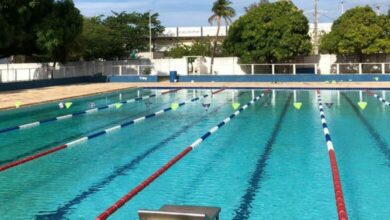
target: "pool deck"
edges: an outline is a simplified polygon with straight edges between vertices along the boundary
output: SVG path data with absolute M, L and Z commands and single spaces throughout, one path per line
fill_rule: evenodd
M 22 102 L 21 108 L 22 107 L 63 100 L 80 97 L 95 95 L 103 93 L 119 91 L 135 87 L 135 84 L 119 83 L 94 83 L 92 84 L 81 84 L 61 86 L 56 86 L 39 88 L 22 90 L 10 91 L 4 92 L 0 92 L 0 110 L 15 109 L 15 102 Z
M 161 82 L 159 83 L 105 83 L 83 84 L 60 86 L 56 86 L 32 89 L 21 90 L 5 92 L 0 92 L 0 110 L 13 109 L 15 108 L 15 103 L 19 102 L 23 103 L 21 107 L 69 99 L 79 97 L 94 95 L 98 94 L 123 90 L 137 87 L 169 89 L 170 88 L 222 88 L 253 88 L 286 89 L 337 89 L 341 88 L 346 89 L 359 89 L 363 90 L 368 89 L 390 89 L 390 82 L 351 82 L 329 83 L 308 82 L 302 83 L 260 83 L 256 82 L 250 83 L 246 82 L 222 83 L 199 82 L 191 83 L 177 83 Z

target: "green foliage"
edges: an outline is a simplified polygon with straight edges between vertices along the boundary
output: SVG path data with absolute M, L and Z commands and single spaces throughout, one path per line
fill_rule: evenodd
M 97 59 L 101 58 L 106 59 L 111 59 L 127 57 L 133 52 L 139 50 L 145 50 L 149 48 L 149 13 L 125 13 L 127 12 L 116 13 L 104 19 L 101 17 L 85 18 L 84 21 L 79 11 L 74 5 L 72 0 L 0 0 L 0 56 L 23 55 L 38 57 L 42 61 L 59 61 L 64 62 L 68 60 L 76 60 L 82 58 L 89 60 Z M 163 32 L 164 28 L 158 18 L 158 14 L 152 14 L 152 34 L 154 38 Z
M 211 56 L 213 51 L 213 48 L 211 40 L 209 38 L 205 38 L 205 39 L 194 41 L 191 46 L 182 44 L 179 44 L 175 47 L 171 49 L 167 52 L 167 56 L 169 57 L 176 58 L 181 58 L 185 56 Z M 220 51 L 219 50 L 217 56 L 221 55 Z
M 126 55 L 126 52 L 119 39 L 116 37 L 117 35 L 114 30 L 111 29 L 105 25 L 100 17 L 93 17 L 91 18 L 84 18 L 83 25 L 83 30 L 81 35 L 78 40 L 81 47 L 81 52 L 80 56 L 87 60 L 93 60 L 101 58 L 108 60 L 122 57 Z
M 242 63 L 271 63 L 283 61 L 298 55 L 307 55 L 311 52 L 312 47 L 308 33 L 309 29 L 309 24 L 308 20 L 304 15 L 302 11 L 297 8 L 294 4 L 289 1 L 281 1 L 275 3 L 263 4 L 250 10 L 231 25 L 229 32 L 224 44 L 224 48 L 231 54 L 240 57 Z
M 382 15 L 378 16 L 371 7 L 367 6 L 363 7 L 356 7 L 349 10 L 335 21 L 332 27 L 332 31 L 324 36 L 321 42 L 321 52 L 338 54 L 343 55 L 357 55 L 362 59 L 362 55 L 367 55 L 381 53 L 390 53 L 390 21 L 389 16 Z
M 52 8 L 51 13 L 46 16 L 40 26 L 40 28 L 37 34 L 37 43 L 40 49 L 44 52 L 44 56 L 51 60 L 56 61 L 66 62 L 72 49 L 75 47 L 74 41 L 82 31 L 82 17 L 79 10 L 75 7 L 73 1 L 69 0 L 62 0 L 55 2 Z
M 120 40 L 120 44 L 124 46 L 126 51 L 130 54 L 134 50 L 147 50 L 149 47 L 149 13 L 129 13 L 123 12 L 119 13 L 113 12 L 113 15 L 108 17 L 104 20 L 104 24 L 109 28 L 114 31 L 116 38 Z M 151 14 L 152 34 L 153 38 L 164 32 L 164 28 L 161 23 L 158 19 L 159 13 Z
M 41 23 L 47 14 L 49 14 L 53 5 L 53 0 L 1 0 L 0 3 L 0 56 L 8 56 L 18 54 L 23 54 L 30 55 L 39 51 L 36 42 L 37 37 L 36 36 L 37 32 L 40 28 Z
M 84 28 L 80 38 L 81 52 L 82 58 L 86 60 L 103 59 L 113 59 L 127 57 L 137 51 L 149 49 L 149 13 L 129 13 L 123 12 L 119 13 L 113 12 L 113 14 L 102 20 L 102 17 L 84 18 Z M 152 32 L 153 40 L 165 30 L 158 18 L 159 14 L 151 14 Z

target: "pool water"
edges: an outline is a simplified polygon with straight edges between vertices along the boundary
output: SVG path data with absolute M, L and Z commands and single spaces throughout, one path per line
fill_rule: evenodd
M 219 130 L 124 206 L 112 215 L 110 219 L 137 219 L 137 209 L 158 209 L 165 204 L 218 206 L 222 208 L 221 219 L 337 219 L 337 214 L 329 158 L 321 124 L 315 91 L 272 91 Z M 205 110 L 201 101 L 186 104 L 178 109 L 96 138 L 89 141 L 13 168 L 0 173 L 0 219 L 93 219 L 193 142 L 233 112 L 232 103 L 239 102 L 242 106 L 263 91 L 226 90 L 212 97 L 210 109 Z M 321 91 L 323 103 L 333 103 L 333 107 L 325 107 L 325 112 L 337 157 L 348 215 L 352 219 L 390 219 L 390 145 L 390 108 L 364 92 L 352 91 Z M 156 97 L 152 99 L 123 105 L 120 109 L 110 109 L 57 122 L 53 122 L 29 129 L 0 134 L 0 166 L 8 163 L 68 142 L 89 134 L 168 107 L 174 102 L 179 102 L 210 93 L 208 90 L 180 90 L 179 92 Z M 59 109 L 55 103 L 0 113 L 0 128 L 8 127 L 83 110 L 93 101 L 97 106 L 119 102 L 119 93 L 114 93 L 73 100 L 73 105 L 69 110 Z M 157 92 L 153 90 L 128 90 L 120 93 L 123 100 Z M 363 110 L 356 104 L 360 101 L 368 102 L 367 108 Z M 294 108 L 294 102 L 302 102 L 301 110 Z M 390 96 L 389 92 L 376 91 L 380 95 Z

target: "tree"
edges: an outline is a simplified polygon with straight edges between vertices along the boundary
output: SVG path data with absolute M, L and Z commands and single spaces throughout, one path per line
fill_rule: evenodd
M 149 45 L 149 13 L 129 13 L 123 12 L 119 13 L 113 12 L 113 15 L 106 18 L 104 24 L 116 33 L 116 38 L 120 39 L 120 43 L 124 46 L 127 53 L 129 54 L 135 50 L 144 50 L 148 49 Z M 152 37 L 154 38 L 164 32 L 164 28 L 161 23 L 158 19 L 159 13 L 154 13 L 156 14 L 151 15 L 152 21 Z
M 212 54 L 211 59 L 210 73 L 213 74 L 213 69 L 214 59 L 217 47 L 218 41 L 222 20 L 224 20 L 227 26 L 228 25 L 232 22 L 232 19 L 235 15 L 235 11 L 231 6 L 232 3 L 228 0 L 216 0 L 213 5 L 212 9 L 213 15 L 209 18 L 209 22 L 211 26 L 214 22 L 216 22 L 218 26 Z
M 112 59 L 119 58 L 126 56 L 126 52 L 125 48 L 115 32 L 115 31 L 106 26 L 102 20 L 102 16 L 98 17 L 84 18 L 83 25 L 83 30 L 78 40 L 80 45 L 80 52 L 79 56 L 86 60 L 93 60 L 102 58 L 108 60 Z
M 74 4 L 72 0 L 61 0 L 54 3 L 50 14 L 46 16 L 42 22 L 39 30 L 37 33 L 37 43 L 40 50 L 43 51 L 43 57 L 45 57 L 53 62 L 53 67 L 55 67 L 57 61 L 66 62 L 69 57 L 70 52 L 74 49 L 75 43 L 74 45 L 75 40 L 82 31 L 82 17 L 79 10 L 75 8 Z
M 193 42 L 191 46 L 180 44 L 176 45 L 176 46 L 168 51 L 167 54 L 168 57 L 177 58 L 181 58 L 185 56 L 212 56 L 213 50 L 214 49 L 212 43 L 211 39 L 208 38 L 204 38 L 206 39 L 197 40 Z M 222 50 L 217 45 L 216 55 L 218 56 L 222 54 Z
M 269 0 L 262 0 L 258 3 L 253 3 L 247 7 L 244 8 L 246 12 L 247 12 L 252 9 L 262 5 L 264 4 L 268 4 L 269 2 Z
M 241 63 L 272 63 L 286 60 L 299 55 L 308 55 L 312 47 L 309 34 L 309 24 L 308 20 L 301 11 L 291 1 L 281 1 L 279 2 L 264 4 L 250 10 L 231 25 L 228 35 L 224 43 L 224 48 L 231 54 L 240 57 Z
M 53 0 L 17 0 L 19 1 L 11 0 L 2 0 L 0 3 L 0 25 L 1 29 L 0 34 L 0 57 L 7 57 L 13 55 L 20 54 L 31 55 L 37 52 L 38 48 L 36 42 L 36 32 L 40 29 L 40 25 L 46 15 L 50 13 L 51 8 L 53 4 Z
M 333 23 L 331 32 L 323 37 L 320 48 L 322 52 L 339 54 L 340 55 L 355 55 L 359 57 L 360 61 L 363 61 L 363 56 L 380 53 L 390 53 L 390 39 L 389 31 L 390 19 L 384 15 L 378 16 L 371 7 L 366 6 L 364 7 L 356 7 L 347 11 Z

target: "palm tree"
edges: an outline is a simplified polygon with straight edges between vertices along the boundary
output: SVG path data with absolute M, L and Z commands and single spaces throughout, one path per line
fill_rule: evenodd
M 228 25 L 232 22 L 232 18 L 236 15 L 234 8 L 231 7 L 232 2 L 228 0 L 216 0 L 213 5 L 212 10 L 213 14 L 208 20 L 211 26 L 215 22 L 216 22 L 218 26 L 215 40 L 214 41 L 213 49 L 212 54 L 211 60 L 210 73 L 213 74 L 213 71 L 214 59 L 216 51 L 219 35 L 220 30 L 222 21 L 223 20 L 225 21 L 226 25 Z

